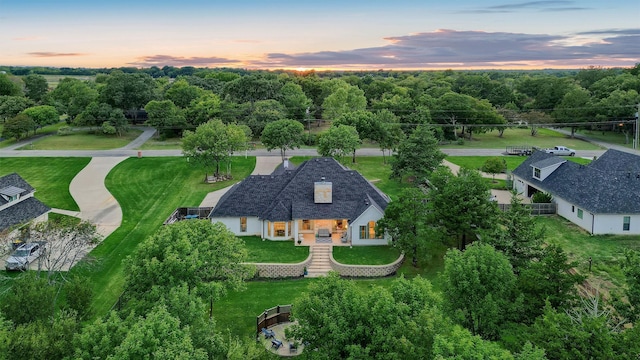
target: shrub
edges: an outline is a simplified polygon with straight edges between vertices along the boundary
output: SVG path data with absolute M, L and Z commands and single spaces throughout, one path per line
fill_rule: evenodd
M 464 145 L 465 143 L 464 138 L 461 137 L 457 139 L 456 144 L 459 145 Z
M 72 132 L 72 128 L 68 126 L 62 126 L 64 127 L 60 127 L 57 131 L 57 135 L 62 136 L 70 135 Z
M 551 194 L 542 192 L 536 192 L 532 197 L 532 203 L 551 203 L 552 198 Z

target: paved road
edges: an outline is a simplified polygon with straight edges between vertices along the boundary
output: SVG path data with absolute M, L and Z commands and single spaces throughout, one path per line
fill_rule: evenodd
M 136 157 L 138 154 L 138 150 L 123 149 L 103 150 L 10 150 L 0 149 L 0 157 Z M 503 155 L 504 150 L 500 149 L 441 149 L 445 154 L 453 156 L 499 156 Z M 181 150 L 145 150 L 140 151 L 143 157 L 165 157 L 182 156 Z M 288 156 L 318 156 L 316 149 L 297 149 L 287 151 Z M 263 149 L 247 151 L 247 155 L 253 156 L 274 157 L 280 157 L 279 151 L 274 151 L 270 152 Z M 374 148 L 361 148 L 356 151 L 357 156 L 382 156 L 382 152 L 378 149 Z M 585 157 L 601 156 L 605 150 L 578 150 L 576 156 Z

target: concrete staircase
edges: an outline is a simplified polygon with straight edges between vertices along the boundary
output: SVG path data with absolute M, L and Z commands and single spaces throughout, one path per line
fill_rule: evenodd
M 330 262 L 330 255 L 332 252 L 332 245 L 328 244 L 315 244 L 311 246 L 312 256 L 312 260 L 307 269 L 307 273 L 306 277 L 315 277 L 326 276 L 328 272 L 332 270 Z

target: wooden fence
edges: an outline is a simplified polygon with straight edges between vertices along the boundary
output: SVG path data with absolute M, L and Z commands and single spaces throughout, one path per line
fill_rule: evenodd
M 267 328 L 271 326 L 290 321 L 290 316 L 292 305 L 279 305 L 266 310 L 261 314 L 257 316 L 256 329 L 256 334 L 259 335 L 262 328 Z
M 556 214 L 557 207 L 555 203 L 533 203 L 529 204 L 524 204 L 521 206 L 525 206 L 530 209 L 532 215 L 545 215 Z M 511 204 L 497 204 L 501 211 L 507 211 L 511 208 Z

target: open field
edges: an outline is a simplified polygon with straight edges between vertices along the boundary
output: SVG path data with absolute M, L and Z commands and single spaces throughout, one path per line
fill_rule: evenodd
M 0 176 L 16 172 L 37 190 L 34 196 L 50 207 L 74 211 L 78 211 L 79 209 L 77 204 L 69 192 L 69 185 L 71 181 L 79 171 L 83 169 L 89 162 L 91 158 L 0 158 Z
M 503 137 L 498 137 L 499 132 L 495 130 L 481 134 L 474 134 L 472 140 L 465 140 L 463 145 L 458 145 L 454 142 L 446 145 L 442 145 L 442 148 L 453 149 L 475 148 L 500 149 L 506 149 L 507 146 L 535 146 L 543 148 L 547 148 L 559 145 L 565 146 L 577 150 L 597 150 L 602 148 L 590 143 L 576 138 L 572 139 L 568 136 L 549 129 L 540 129 L 536 137 L 531 137 L 529 129 L 513 128 L 509 128 L 504 131 Z
M 95 76 L 91 76 L 85 75 L 87 76 L 79 75 L 42 75 L 47 81 L 50 90 L 56 88 L 60 81 L 65 78 L 73 78 L 84 81 L 93 81 L 95 80 Z
M 140 130 L 132 129 L 121 136 L 112 135 L 94 134 L 88 131 L 80 130 L 68 135 L 53 135 L 38 139 L 27 145 L 19 149 L 22 150 L 104 150 L 121 148 L 137 138 L 143 132 Z

